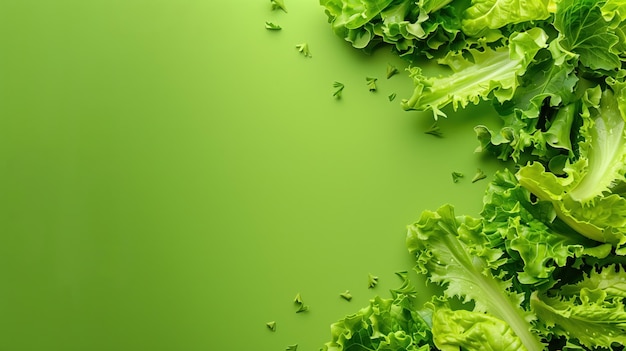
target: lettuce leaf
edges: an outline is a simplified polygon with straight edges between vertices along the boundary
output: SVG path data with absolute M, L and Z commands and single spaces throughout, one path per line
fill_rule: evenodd
M 403 100 L 402 105 L 405 110 L 432 111 L 435 118 L 447 115 L 440 110 L 451 102 L 455 110 L 459 107 L 465 107 L 470 103 L 477 104 L 482 100 L 489 99 L 493 94 L 500 102 L 511 98 L 519 84 L 518 77 L 524 73 L 538 51 L 546 46 L 547 34 L 539 28 L 535 28 L 523 33 L 516 33 L 511 36 L 509 46 L 493 49 L 486 47 L 481 50 L 475 49 L 467 50 L 472 59 L 467 58 L 461 53 L 451 53 L 438 62 L 447 66 L 453 71 L 450 75 L 433 78 L 424 76 L 421 69 L 417 67 L 410 68 L 410 75 L 413 79 L 415 87 L 413 95 L 408 99 Z
M 524 0 L 473 0 L 471 6 L 465 11 L 462 23 L 462 30 L 467 34 L 471 36 L 477 36 L 482 34 L 487 30 L 499 29 L 509 24 L 547 19 L 550 15 L 548 8 L 548 0 L 542 0 L 530 1 Z
M 554 22 L 554 26 L 559 32 L 558 42 L 563 50 L 578 56 L 583 65 L 594 70 L 614 70 L 621 67 L 619 53 L 615 48 L 620 39 L 613 29 L 609 26 L 605 18 L 610 10 L 605 7 L 603 12 L 603 1 L 591 0 L 561 0 L 558 4 Z
M 508 324 L 503 321 L 488 314 L 464 310 L 453 310 L 449 308 L 436 308 L 433 317 L 433 325 L 432 329 L 435 344 L 440 351 L 525 351 L 527 350 Z
M 345 351 L 368 350 L 391 351 L 427 351 L 431 349 L 432 336 L 431 329 L 424 318 L 415 307 L 415 290 L 410 284 L 406 275 L 402 273 L 398 274 L 403 281 L 402 286 L 398 289 L 392 290 L 392 298 L 382 298 L 378 296 L 369 301 L 369 305 L 356 313 L 348 316 L 331 325 L 331 341 L 324 345 L 323 351 Z
M 424 211 L 419 220 L 408 228 L 407 245 L 409 252 L 415 255 L 417 263 L 416 268 L 418 272 L 426 275 L 430 281 L 445 286 L 444 295 L 449 298 L 457 296 L 466 301 L 474 301 L 476 312 L 486 312 L 508 324 L 527 350 L 542 350 L 543 346 L 537 336 L 531 332 L 532 326 L 531 322 L 536 316 L 520 307 L 525 296 L 511 290 L 512 285 L 510 280 L 505 280 L 493 275 L 493 271 L 505 262 L 502 250 L 491 247 L 489 240 L 482 232 L 482 221 L 468 216 L 455 216 L 453 208 L 449 205 L 444 205 L 435 212 Z
M 333 17 L 331 23 L 333 28 L 339 28 L 344 27 L 348 29 L 355 29 L 361 27 L 369 22 L 383 11 L 394 0 L 320 0 L 320 4 L 325 7 L 328 15 Z
M 554 273 L 559 267 L 565 267 L 572 259 L 587 256 L 603 258 L 610 254 L 612 246 L 599 244 L 580 235 L 565 227 L 558 222 L 551 202 L 533 202 L 529 191 L 521 187 L 512 173 L 508 169 L 497 173 L 485 192 L 483 209 L 481 213 L 484 223 L 483 230 L 494 247 L 506 247 L 508 259 L 503 273 L 523 284 L 543 289 L 551 288 L 557 282 Z
M 461 13 L 469 4 L 469 0 L 456 0 L 453 5 L 448 6 L 453 0 L 424 0 L 417 2 L 409 0 L 320 0 L 320 4 L 324 7 L 331 27 L 336 34 L 352 44 L 356 48 L 369 52 L 383 43 L 391 44 L 401 56 L 417 57 L 421 56 L 432 57 L 432 48 L 437 48 L 443 44 L 454 40 L 460 31 L 461 23 Z M 464 46 L 464 37 L 458 40 Z
M 567 157 L 573 155 L 572 132 L 576 130 L 576 116 L 579 111 L 577 89 L 580 79 L 576 74 L 576 60 L 563 58 L 563 53 L 555 49 L 552 42 L 548 48 L 540 51 L 523 75 L 519 79 L 519 86 L 510 100 L 495 104 L 496 109 L 501 116 L 503 123 L 499 130 L 492 130 L 482 124 L 474 127 L 479 141 L 478 152 L 488 151 L 503 160 L 513 159 L 517 163 L 525 163 L 532 160 L 541 160 L 548 164 L 553 158 Z
M 583 345 L 590 348 L 604 347 L 609 348 L 626 343 L 626 313 L 625 309 L 626 285 L 626 273 L 623 268 L 608 266 L 598 271 L 594 270 L 580 282 L 576 284 L 563 286 L 560 290 L 552 292 L 555 296 L 551 297 L 546 294 L 534 293 L 531 298 L 531 305 L 537 313 L 545 327 L 551 333 L 571 339 L 576 339 Z

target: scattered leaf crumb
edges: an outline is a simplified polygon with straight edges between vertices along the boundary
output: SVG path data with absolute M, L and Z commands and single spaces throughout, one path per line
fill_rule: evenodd
M 272 331 L 276 331 L 276 323 L 275 321 L 271 321 L 271 322 L 266 323 L 267 327 Z
M 377 78 L 370 77 L 366 77 L 366 81 L 369 91 L 373 92 L 377 90 L 376 81 L 377 83 Z
M 309 306 L 304 304 L 300 293 L 297 293 L 294 299 L 294 303 L 298 306 L 298 310 L 297 308 L 296 313 L 300 313 L 305 312 L 309 310 Z
M 271 22 L 267 22 L 266 20 L 265 24 L 265 28 L 269 30 L 280 30 L 283 28 L 279 25 Z
M 387 80 L 398 73 L 398 68 L 388 63 L 387 70 L 387 75 L 386 73 Z
M 340 294 L 340 296 L 344 299 L 348 301 L 351 301 L 352 297 L 352 295 L 349 290 L 346 290 L 346 291 Z
M 483 171 L 479 168 L 478 170 L 477 168 L 477 173 L 475 175 L 472 180 L 472 183 L 474 183 L 478 181 L 486 178 L 486 176 Z
M 454 171 L 453 173 L 452 171 L 452 178 L 454 183 L 458 183 L 460 180 L 460 179 L 464 177 L 464 175 L 463 173 Z
M 272 10 L 281 10 L 287 13 L 287 10 L 283 0 L 270 0 L 272 8 Z
M 333 87 L 337 89 L 336 90 L 332 95 L 338 99 L 341 98 L 343 89 L 345 88 L 344 84 L 337 81 L 336 80 L 333 84 Z
M 303 43 L 296 45 L 297 50 L 301 53 L 306 57 L 312 57 L 309 47 L 307 43 Z
M 394 100 L 396 97 L 396 93 L 391 93 L 388 97 L 388 98 L 390 102 Z
M 296 351 L 298 346 L 297 344 L 295 344 L 287 346 L 286 351 Z
M 424 133 L 429 134 L 440 138 L 443 137 L 443 134 L 440 129 L 437 122 L 436 122 Z
M 371 273 L 369 274 L 368 275 L 368 288 L 374 288 L 378 283 L 378 277 L 371 274 Z

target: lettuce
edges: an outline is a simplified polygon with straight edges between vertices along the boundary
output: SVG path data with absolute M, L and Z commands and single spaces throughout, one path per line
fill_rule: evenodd
M 321 0 L 334 32 L 357 48 L 368 50 L 387 45 L 409 62 L 408 74 L 414 85 L 412 95 L 402 100 L 401 107 L 409 111 L 429 111 L 436 120 L 471 104 L 491 104 L 497 128 L 479 125 L 474 128 L 479 144 L 475 151 L 489 153 L 509 163 L 491 179 L 484 193 L 483 208 L 478 217 L 455 214 L 453 205 L 445 204 L 435 211 L 423 211 L 416 222 L 408 226 L 406 245 L 415 262 L 415 270 L 443 290 L 422 306 L 418 306 L 405 275 L 403 288 L 392 292 L 392 299 L 374 298 L 364 309 L 332 325 L 332 339 L 325 350 L 342 351 L 369 350 L 620 350 L 626 341 L 626 0 Z M 437 63 L 442 74 L 430 77 L 424 68 L 424 59 Z

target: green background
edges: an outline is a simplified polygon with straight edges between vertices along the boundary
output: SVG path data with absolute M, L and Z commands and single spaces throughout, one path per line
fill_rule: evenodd
M 286 0 L 288 12 L 272 11 L 268 0 L 213 1 L 205 0 L 0 0 L 0 350 L 242 350 L 282 350 L 295 343 L 300 351 L 317 350 L 330 338 L 330 323 L 366 305 L 369 298 L 400 285 L 393 272 L 412 269 L 413 264 L 404 246 L 405 228 L 425 209 L 433 210 L 445 203 L 454 203 L 459 214 L 478 215 L 487 180 L 470 183 L 478 167 L 491 177 L 500 164 L 473 152 L 478 144 L 472 126 L 488 122 L 489 111 L 474 107 L 439 122 L 444 138 L 424 134 L 433 121 L 430 113 L 403 112 L 398 103 L 412 93 L 412 83 L 405 72 L 386 80 L 388 62 L 405 69 L 406 63 L 384 48 L 369 56 L 357 51 L 332 33 L 322 7 L 315 0 Z M 311 311 L 296 315 L 293 297 L 299 292 Z M 333 81 L 345 83 L 342 100 L 333 99 Z M 378 78 L 378 92 L 369 92 L 365 82 L 366 76 Z M 313 57 L 303 57 L 294 45 L 308 42 Z M 376 289 L 367 289 L 368 272 L 381 277 Z M 426 300 L 430 291 L 414 272 L 413 279 Z M 282 25 L 283 31 L 266 31 L 265 20 Z M 452 170 L 466 174 L 458 184 L 451 181 Z M 355 296 L 350 303 L 338 297 L 347 289 Z M 265 322 L 277 321 L 277 332 L 268 331 Z M 399 97 L 391 103 L 386 97 L 393 92 Z

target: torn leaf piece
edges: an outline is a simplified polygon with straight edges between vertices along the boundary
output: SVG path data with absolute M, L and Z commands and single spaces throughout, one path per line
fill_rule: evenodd
M 303 43 L 296 45 L 297 50 L 301 53 L 306 57 L 312 57 L 309 47 L 307 43 Z
M 301 295 L 300 293 L 297 293 L 294 299 L 294 303 L 299 304 L 297 305 L 301 305 L 303 304 L 302 300 Z
M 443 133 L 441 132 L 437 122 L 436 122 L 424 133 L 429 134 L 438 137 L 443 137 Z
M 352 299 L 352 295 L 349 290 L 344 291 L 346 292 L 340 294 L 340 298 L 341 297 L 346 300 L 349 301 Z
M 280 30 L 283 28 L 279 25 L 271 22 L 267 22 L 266 20 L 265 24 L 265 28 L 269 30 Z
M 333 87 L 337 89 L 333 94 L 333 96 L 339 99 L 342 95 L 342 92 L 345 86 L 343 85 L 345 84 L 336 81 L 333 83 Z
M 391 93 L 388 97 L 388 98 L 390 102 L 394 100 L 396 97 L 396 93 Z
M 284 0 L 270 0 L 271 2 L 272 10 L 283 10 L 286 14 L 287 12 L 286 7 L 284 3 Z
M 368 275 L 368 288 L 374 288 L 378 283 L 378 277 L 371 274 L 371 273 L 369 274 Z
M 453 172 L 452 173 L 452 178 L 454 183 L 458 183 L 459 180 L 464 177 L 464 174 L 459 172 L 455 172 L 457 171 Z
M 486 176 L 482 170 L 481 169 L 477 169 L 477 173 L 475 175 L 472 180 L 472 183 L 474 183 L 478 181 L 486 178 Z
M 387 69 L 387 73 L 386 75 L 387 79 L 391 78 L 393 76 L 398 73 L 398 69 L 394 66 L 390 64 L 388 64 Z
M 296 351 L 298 346 L 297 344 L 295 344 L 287 346 L 286 351 Z
M 300 304 L 298 310 L 296 310 L 296 313 L 300 313 L 305 312 L 309 310 L 309 306 L 308 305 Z
M 271 321 L 271 322 L 266 323 L 266 326 L 272 331 L 276 331 L 276 323 L 275 321 Z
M 376 84 L 377 78 L 370 77 L 366 77 L 366 80 L 369 91 L 373 92 L 377 90 L 377 88 Z

